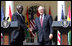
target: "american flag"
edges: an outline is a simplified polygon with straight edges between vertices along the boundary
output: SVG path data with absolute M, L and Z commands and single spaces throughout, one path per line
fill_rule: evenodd
M 30 22 L 30 26 L 29 24 L 30 28 L 34 29 L 35 27 L 35 21 L 33 11 L 31 14 Z M 37 17 L 41 16 L 40 15 L 37 9 Z M 34 35 L 36 35 L 35 33 Z M 32 10 L 33 10 L 33 9 L 32 8 Z M 32 35 L 33 35 L 33 34 L 32 33 Z
M 31 19 L 33 20 L 30 20 L 30 28 L 34 29 L 35 27 L 35 19 Z
M 35 27 L 35 21 L 34 16 L 35 15 L 31 14 L 30 26 L 30 27 L 34 29 Z M 40 15 L 37 9 L 37 17 L 41 16 Z
M 35 27 L 35 19 L 31 19 L 33 20 L 30 20 L 30 28 L 34 29 Z M 33 36 L 37 34 L 34 34 L 32 33 Z

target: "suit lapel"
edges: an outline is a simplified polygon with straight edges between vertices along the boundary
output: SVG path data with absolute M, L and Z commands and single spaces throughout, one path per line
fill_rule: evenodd
M 45 16 L 47 15 L 44 15 L 43 23 L 43 27 L 45 23 L 44 22 L 46 21 L 46 17 Z
M 44 15 L 43 24 L 44 27 L 44 21 L 46 20 L 45 16 L 47 15 Z M 40 18 L 39 16 L 38 21 L 41 28 Z
M 23 22 L 23 16 L 20 16 L 17 12 L 19 20 L 22 20 Z
M 40 18 L 39 16 L 38 21 L 41 28 Z

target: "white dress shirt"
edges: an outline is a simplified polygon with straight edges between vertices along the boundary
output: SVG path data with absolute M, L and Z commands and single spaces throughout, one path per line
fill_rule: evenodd
M 20 14 L 17 10 L 16 12 L 21 16 L 23 14 Z
M 41 18 L 42 17 L 42 21 L 44 18 L 44 13 L 42 16 L 40 15 L 40 20 Z
M 17 12 L 21 17 L 23 21 L 23 19 L 22 14 L 20 14 L 17 10 Z

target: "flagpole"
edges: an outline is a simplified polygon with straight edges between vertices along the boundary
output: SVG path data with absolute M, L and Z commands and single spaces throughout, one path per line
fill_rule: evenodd
M 14 11 L 14 9 L 13 4 L 14 6 L 13 1 L 5 1 L 5 6 L 6 4 L 5 9 L 6 7 L 5 12 L 5 16 L 7 21 L 8 16 L 10 20 L 11 18 Z M 10 33 L 4 36 L 8 38 L 3 39 L 5 40 L 4 46 L 5 45 L 9 45 L 10 43 Z M 11 14 L 11 17 L 10 16 Z M 9 41 L 6 41 L 7 40 Z
M 65 16 L 65 2 L 63 1 L 57 1 L 57 8 L 58 6 L 57 11 L 58 17 L 58 21 L 61 21 L 61 12 L 62 6 L 63 4 L 63 8 L 64 14 Z M 59 30 L 56 32 L 60 34 L 60 37 L 59 36 L 58 34 L 57 37 L 58 38 L 61 38 L 59 40 L 57 39 L 57 45 L 61 45 L 62 40 L 61 36 L 62 37 L 61 33 L 59 31 Z M 59 41 L 60 41 L 60 42 L 59 43 Z
M 71 14 L 70 7 L 69 5 L 68 12 L 67 21 L 71 21 Z M 71 39 L 70 37 L 72 36 L 69 35 L 71 31 L 71 29 L 68 33 L 68 38 L 67 42 L 68 40 L 68 45 L 71 45 L 71 41 L 70 43 Z

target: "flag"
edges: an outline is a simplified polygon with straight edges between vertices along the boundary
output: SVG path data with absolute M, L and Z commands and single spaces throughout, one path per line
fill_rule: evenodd
M 62 7 L 61 18 L 60 20 L 61 22 L 64 18 L 63 8 L 63 4 Z M 61 34 L 61 45 L 62 43 L 62 32 Z
M 11 21 L 12 17 L 11 6 L 9 4 L 9 20 L 7 21 Z
M 68 33 L 68 44 L 71 45 L 71 29 Z
M 51 10 L 49 6 L 49 15 L 51 15 Z
M 5 3 L 5 13 L 6 21 L 9 16 L 8 22 L 9 21 L 10 23 L 11 20 L 14 8 L 13 5 L 14 4 L 13 1 L 5 1 L 6 5 Z M 5 42 L 7 43 L 4 44 L 10 44 L 11 40 L 10 42 L 10 38 L 9 35 L 7 35 L 3 36 L 8 38 L 5 38 Z M 9 43 L 6 42 L 9 41 Z
M 27 6 L 26 17 L 25 21 L 26 20 L 25 22 L 27 23 L 27 27 L 29 28 L 29 19 L 28 12 L 28 8 Z
M 32 19 L 30 21 L 30 28 L 34 29 L 35 27 L 35 21 L 36 20 Z M 34 40 L 34 35 L 36 35 L 31 33 L 31 42 L 35 41 Z
M 38 8 L 37 10 L 37 17 L 41 16 L 40 15 L 38 11 Z
M 35 19 L 31 19 L 33 20 L 30 20 L 30 26 L 33 30 L 35 27 Z
M 65 12 L 65 2 L 63 1 L 58 1 L 58 10 L 57 8 L 58 12 L 58 21 L 62 21 L 64 18 L 65 13 L 64 15 Z M 57 36 L 58 39 L 57 40 L 57 45 L 61 45 L 62 43 L 62 33 L 58 32 L 60 31 L 58 29 L 57 33 L 58 31 Z M 64 11 L 63 12 L 63 10 L 64 10 Z M 59 34 L 61 35 L 58 35 Z
M 35 27 L 35 21 L 33 11 L 32 11 L 30 21 L 30 28 L 34 29 Z M 31 42 L 35 41 L 34 40 L 34 35 L 37 35 L 32 33 L 31 34 Z M 37 17 L 39 17 L 39 14 L 37 10 Z M 35 9 L 31 9 L 33 10 Z
M 68 12 L 67 21 L 71 21 L 71 12 L 70 7 L 69 5 Z M 71 45 L 71 29 L 68 33 L 68 44 Z
M 14 8 L 13 5 L 13 1 L 5 1 L 6 5 L 6 10 L 5 11 L 6 15 L 5 13 L 6 19 L 9 17 L 8 21 L 10 22 L 11 21 Z
M 1 21 L 3 21 L 4 17 L 3 5 L 1 8 Z M 1 45 L 5 44 L 4 43 L 3 38 L 3 33 L 1 33 Z
M 65 1 L 57 1 L 57 3 L 58 9 L 57 7 L 58 13 L 57 11 L 58 17 L 58 21 L 62 21 L 63 20 L 62 16 L 63 17 L 64 14 L 65 16 Z M 62 33 L 59 32 L 59 30 L 57 31 L 60 35 L 60 39 L 59 38 L 60 42 L 58 40 L 56 41 L 58 41 L 57 44 L 57 45 L 61 45 L 62 41 Z M 59 37 L 58 33 L 57 36 L 58 34 L 57 39 Z
M 70 5 L 68 9 L 68 14 L 67 21 L 71 21 L 71 14 Z
M 51 7 L 49 7 L 49 14 L 53 22 L 51 11 Z
M 30 28 L 34 29 L 35 27 L 35 19 L 31 19 L 30 22 Z M 33 33 L 32 36 L 34 37 Z
M 63 13 L 65 17 L 65 1 L 57 1 L 58 4 L 57 5 L 58 8 L 57 9 L 58 13 L 57 11 L 58 15 L 58 21 L 61 21 L 62 9 L 63 7 Z
M 4 14 L 3 7 L 1 7 L 1 20 L 2 22 L 4 18 Z
M 62 5 L 62 10 L 60 22 L 61 21 L 64 19 L 63 7 Z
M 27 6 L 26 16 L 25 23 L 26 23 L 28 28 L 29 28 L 29 19 L 28 12 L 28 8 Z M 27 42 L 30 42 L 30 32 L 26 30 L 25 30 Z

